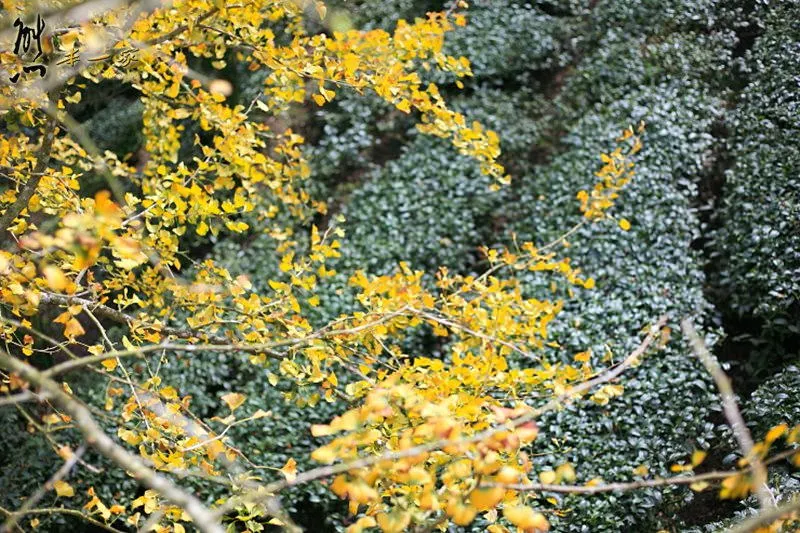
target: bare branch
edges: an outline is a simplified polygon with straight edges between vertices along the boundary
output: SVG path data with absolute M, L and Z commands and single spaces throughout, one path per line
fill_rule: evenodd
M 56 482 L 64 478 L 71 470 L 78 461 L 85 451 L 86 447 L 83 444 L 79 449 L 75 451 L 53 475 L 45 484 L 40 487 L 30 496 L 19 510 L 9 515 L 8 519 L 0 529 L 0 533 L 8 533 L 16 524 L 19 516 L 23 516 L 44 497 L 47 491 L 51 490 Z
M 7 405 L 14 405 L 26 402 L 32 400 L 40 401 L 44 401 L 48 396 L 41 394 L 37 394 L 31 391 L 23 391 L 21 393 L 4 397 L 0 397 L 0 407 Z
M 704 482 L 718 481 L 752 471 L 752 466 L 738 470 L 708 472 L 689 476 L 678 476 L 626 482 L 603 483 L 595 485 L 567 485 L 538 483 L 520 484 L 508 484 L 489 482 L 481 484 L 481 486 L 492 487 L 500 486 L 510 490 L 525 492 L 552 492 L 557 493 L 591 495 L 609 492 L 626 492 L 640 489 L 666 486 L 687 485 Z M 772 456 L 768 463 L 776 463 L 798 453 L 797 450 L 788 450 Z
M 156 491 L 169 501 L 185 510 L 199 530 L 204 533 L 225 533 L 216 517 L 201 501 L 175 484 L 167 478 L 150 469 L 138 458 L 112 440 L 94 420 L 89 410 L 62 390 L 59 385 L 28 364 L 0 349 L 0 365 L 17 373 L 25 380 L 41 388 L 48 393 L 59 407 L 73 418 L 74 422 L 84 435 L 87 443 L 125 470 L 140 483 Z
M 796 497 L 792 501 L 776 507 L 762 511 L 729 530 L 728 533 L 749 533 L 774 522 L 790 514 L 800 511 L 800 497 Z
M 760 457 L 753 452 L 754 442 L 738 408 L 735 394 L 730 380 L 714 357 L 709 352 L 689 319 L 684 319 L 681 324 L 682 330 L 689 340 L 693 350 L 714 380 L 720 393 L 724 414 L 732 429 L 743 455 L 752 466 L 753 476 L 753 481 L 761 509 L 775 508 L 775 502 L 767 483 L 767 471 Z

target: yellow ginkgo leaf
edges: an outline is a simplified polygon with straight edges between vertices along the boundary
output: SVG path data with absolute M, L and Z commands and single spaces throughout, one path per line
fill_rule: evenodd
M 292 482 L 296 477 L 297 467 L 297 463 L 293 458 L 289 458 L 285 465 L 280 469 L 287 481 Z
M 74 496 L 74 490 L 72 486 L 68 483 L 62 480 L 58 480 L 53 483 L 53 487 L 59 497 L 70 497 Z
M 494 508 L 503 498 L 505 494 L 505 489 L 502 487 L 491 487 L 487 488 L 477 488 L 470 493 L 469 500 L 471 505 L 479 511 L 485 511 Z
M 64 336 L 69 339 L 73 339 L 83 335 L 85 331 L 80 322 L 75 318 L 71 318 L 66 321 L 64 331 Z
M 695 450 L 692 455 L 691 461 L 692 467 L 697 466 L 702 463 L 705 458 L 707 454 L 705 451 L 699 450 Z
M 557 477 L 555 471 L 549 470 L 539 473 L 539 478 L 542 483 L 547 484 L 551 484 L 555 482 Z
M 52 291 L 61 292 L 69 285 L 69 281 L 61 269 L 52 265 L 43 266 L 42 272 L 45 277 L 48 286 Z
M 783 423 L 770 429 L 765 437 L 765 442 L 769 444 L 773 443 L 776 440 L 786 432 L 788 428 L 787 424 Z
M 246 398 L 246 396 L 240 393 L 232 392 L 222 396 L 222 400 L 227 404 L 231 411 L 235 410 L 242 405 Z
M 547 531 L 549 528 L 549 524 L 544 515 L 528 507 L 522 506 L 513 506 L 504 508 L 503 513 L 507 520 L 521 529 L 527 531 Z

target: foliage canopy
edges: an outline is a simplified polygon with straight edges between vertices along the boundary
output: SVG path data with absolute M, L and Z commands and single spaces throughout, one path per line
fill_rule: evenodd
M 542 354 L 560 346 L 548 332 L 568 301 L 596 288 L 596 281 L 563 255 L 573 235 L 600 221 L 614 220 L 613 231 L 629 232 L 633 224 L 611 210 L 631 180 L 645 125 L 625 128 L 574 199 L 574 219 L 550 243 L 521 242 L 481 248 L 482 271 L 468 274 L 435 264 L 419 271 L 403 261 L 387 273 L 346 272 L 346 283 L 360 309 L 333 317 L 319 317 L 327 285 L 342 278 L 332 265 L 340 256 L 347 222 L 313 194 L 303 136 L 290 126 L 292 113 L 327 105 L 344 92 L 375 95 L 403 115 L 413 116 L 418 132 L 443 139 L 474 164 L 487 189 L 476 194 L 500 194 L 511 179 L 500 162 L 499 134 L 447 106 L 435 81 L 457 85 L 473 74 L 468 59 L 447 54 L 445 34 L 468 23 L 460 5 L 385 29 L 352 30 L 343 15 L 320 2 L 183 0 L 157 6 L 109 2 L 76 6 L 48 4 L 45 54 L 71 60 L 51 63 L 47 77 L 23 76 L 30 57 L 3 51 L 3 67 L 22 81 L 0 85 L 4 132 L 0 147 L 0 168 L 10 184 L 0 196 L 0 290 L 4 403 L 42 402 L 31 423 L 65 462 L 45 488 L 76 505 L 59 509 L 106 528 L 155 526 L 159 531 L 223 531 L 260 531 L 266 524 L 298 529 L 279 498 L 286 489 L 320 479 L 349 506 L 348 531 L 376 528 L 390 532 L 485 523 L 490 532 L 548 530 L 542 499 L 556 517 L 565 512 L 540 493 L 589 493 L 620 490 L 620 485 L 597 478 L 575 485 L 580 465 L 567 461 L 542 469 L 534 464 L 540 417 L 582 400 L 605 406 L 625 391 L 616 378 L 639 364 L 649 348 L 662 348 L 670 341 L 665 317 L 638 324 L 642 339 L 629 355 L 594 354 L 589 347 L 557 363 Z M 339 400 L 348 406 L 329 420 L 307 428 L 318 443 L 310 458 L 322 466 L 300 472 L 293 456 L 281 464 L 259 464 L 257 451 L 240 446 L 227 435 L 239 426 L 256 428 L 274 414 L 267 404 L 243 414 L 254 399 L 237 389 L 219 395 L 217 416 L 198 417 L 192 405 L 204 402 L 162 378 L 161 370 L 178 356 L 245 358 L 257 371 L 254 375 L 297 406 L 312 410 Z M 141 111 L 141 151 L 122 155 L 102 147 L 73 116 L 86 94 L 111 87 L 136 95 Z M 770 447 L 780 439 L 792 445 L 800 438 L 800 429 L 777 424 L 762 443 L 743 445 L 742 471 L 648 479 L 645 465 L 624 489 L 686 483 L 701 492 L 710 480 L 721 481 L 723 497 L 740 497 L 760 490 Z M 74 449 L 59 439 L 59 430 L 79 430 L 84 441 L 147 488 L 134 499 L 111 501 L 91 487 L 80 493 L 65 479 L 72 468 L 83 468 L 84 444 Z M 275 268 L 270 278 L 254 280 L 196 252 L 211 244 L 232 239 L 255 228 L 270 240 Z M 83 400 L 64 375 L 88 369 L 104 381 L 102 409 Z M 224 73 L 233 67 L 261 74 L 261 85 L 249 102 L 237 104 Z M 5 1 L 3 40 L 15 38 L 13 19 L 36 20 L 28 4 Z M 423 334 L 436 340 L 430 354 L 408 349 L 409 340 Z M 706 455 L 698 450 L 673 472 L 691 472 Z M 30 507 L 5 514 L 20 523 Z M 534 277 L 550 294 L 529 290 Z

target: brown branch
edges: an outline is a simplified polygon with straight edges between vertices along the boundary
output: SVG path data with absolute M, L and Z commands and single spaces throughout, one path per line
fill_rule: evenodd
M 264 353 L 279 360 L 287 355 L 277 351 L 276 348 L 287 347 L 295 347 L 317 340 L 340 335 L 351 335 L 378 325 L 402 314 L 401 310 L 389 313 L 372 322 L 346 329 L 327 329 L 333 322 L 320 329 L 314 334 L 305 337 L 288 339 L 269 343 L 238 344 L 233 340 L 217 336 L 211 337 L 208 344 L 180 344 L 165 342 L 137 347 L 133 349 L 110 352 L 76 358 L 56 365 L 43 372 L 47 378 L 77 368 L 117 357 L 141 356 L 147 353 L 164 350 L 191 352 L 209 351 L 214 352 L 235 352 Z M 45 302 L 52 304 L 67 305 L 78 304 L 90 306 L 96 315 L 127 324 L 136 319 L 131 316 L 95 302 L 78 298 L 42 293 L 40 303 Z M 199 334 L 174 328 L 162 327 L 161 332 L 188 339 L 200 337 Z M 0 324 L 4 321 L 0 316 Z M 5 322 L 13 323 L 10 319 Z
M 693 350 L 714 380 L 719 390 L 725 416 L 731 427 L 744 457 L 752 464 L 753 478 L 753 484 L 756 488 L 756 493 L 762 510 L 775 507 L 775 502 L 772 494 L 767 484 L 767 470 L 758 454 L 753 452 L 754 442 L 741 414 L 736 401 L 736 397 L 730 380 L 717 361 L 710 353 L 689 319 L 684 319 L 681 324 L 682 330 L 689 340 Z
M 627 482 L 604 483 L 596 485 L 566 485 L 537 483 L 521 484 L 483 483 L 482 486 L 491 487 L 499 487 L 522 492 L 546 492 L 591 495 L 609 492 L 623 492 L 646 488 L 650 488 L 677 485 L 684 485 L 707 481 L 715 481 L 736 475 L 739 471 L 730 471 L 728 472 L 712 472 L 691 476 L 660 478 Z
M 36 164 L 28 180 L 26 181 L 13 204 L 8 207 L 0 218 L 0 244 L 6 239 L 6 232 L 13 222 L 27 206 L 37 189 L 43 173 L 49 164 L 53 143 L 55 138 L 57 122 L 54 118 L 50 118 L 46 123 L 41 147 L 38 151 L 38 155 Z
M 487 439 L 499 432 L 515 428 L 536 419 L 545 413 L 556 409 L 564 403 L 587 392 L 596 386 L 612 380 L 637 362 L 650 346 L 666 322 L 668 316 L 663 316 L 651 328 L 644 340 L 620 364 L 596 377 L 571 388 L 564 393 L 552 399 L 542 406 L 507 422 L 458 440 L 442 439 L 410 448 L 361 458 L 353 461 L 320 467 L 298 474 L 291 482 L 288 479 L 274 482 L 265 486 L 262 492 L 255 494 L 246 494 L 229 500 L 215 511 L 215 515 L 219 517 L 232 510 L 238 505 L 245 502 L 258 502 L 272 497 L 276 493 L 286 488 L 366 467 L 385 461 L 395 461 L 424 454 L 450 446 L 473 443 Z
M 137 319 L 133 316 L 92 300 L 78 297 L 61 295 L 44 292 L 40 294 L 40 304 L 53 305 L 80 305 L 90 309 L 97 316 L 119 323 L 129 325 Z M 168 335 L 183 339 L 202 338 L 201 334 L 188 330 L 166 326 L 162 326 L 160 331 Z M 209 341 L 222 344 L 231 342 L 231 340 L 220 336 L 209 336 Z
M 717 481 L 750 472 L 754 468 L 752 466 L 739 470 L 715 471 L 689 476 L 680 476 L 623 482 L 605 483 L 594 485 L 567 485 L 538 483 L 520 484 L 508 484 L 489 482 L 480 485 L 488 487 L 501 487 L 522 492 L 528 492 L 532 491 L 590 495 L 608 492 L 622 492 L 665 486 L 686 485 L 701 482 Z M 778 462 L 798 453 L 798 450 L 788 450 L 775 455 L 768 460 L 770 464 Z
M 77 517 L 94 526 L 112 533 L 124 533 L 124 532 L 97 520 L 77 510 L 64 508 L 38 508 L 25 511 L 24 515 L 37 515 L 46 514 L 44 515 L 60 514 Z M 24 514 L 19 511 L 10 511 L 0 506 L 0 513 L 8 517 L 19 515 L 18 518 Z
M 756 515 L 742 522 L 736 526 L 728 530 L 728 533 L 749 533 L 774 522 L 790 514 L 800 511 L 800 496 L 785 504 L 762 511 Z
M 85 445 L 82 445 L 79 449 L 75 451 L 53 475 L 47 482 L 36 490 L 27 500 L 19 510 L 9 515 L 8 519 L 0 528 L 0 533 L 8 533 L 11 529 L 15 527 L 19 516 L 23 516 L 44 497 L 47 491 L 51 490 L 56 482 L 64 478 L 71 470 L 78 461 L 85 451 Z
M 55 454 L 60 456 L 59 450 L 61 450 L 65 445 L 59 442 L 51 435 L 51 431 L 45 428 L 40 424 L 36 420 L 19 402 L 15 406 L 18 411 L 35 430 L 50 444 L 51 448 Z M 79 458 L 78 461 L 83 467 L 92 472 L 97 474 L 102 472 L 103 470 L 96 467 Z M 46 396 L 41 394 L 38 397 L 43 398 Z
M 495 342 L 517 353 L 530 360 L 536 361 L 542 358 L 537 357 L 513 343 L 476 331 L 462 324 L 440 317 L 428 312 L 410 307 L 409 310 L 428 320 L 435 322 L 454 329 L 460 330 L 468 334 L 489 342 Z
M 51 396 L 53 402 L 72 417 L 75 424 L 83 433 L 87 443 L 95 448 L 113 462 L 124 469 L 135 479 L 143 485 L 156 491 L 169 501 L 185 510 L 199 530 L 204 533 L 225 533 L 216 517 L 201 501 L 175 484 L 167 478 L 150 469 L 138 458 L 112 440 L 94 420 L 89 410 L 62 390 L 59 384 L 45 376 L 35 368 L 0 349 L 0 365 L 18 374 L 23 379 L 41 388 Z
M 35 400 L 41 402 L 45 400 L 48 396 L 41 394 L 37 394 L 31 391 L 24 391 L 17 394 L 0 397 L 0 407 L 7 405 L 14 405 L 26 402 L 26 401 Z

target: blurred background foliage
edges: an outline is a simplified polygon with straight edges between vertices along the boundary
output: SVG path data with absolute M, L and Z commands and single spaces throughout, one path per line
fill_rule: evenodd
M 596 288 L 571 298 L 551 334 L 561 347 L 542 354 L 553 362 L 591 347 L 594 361 L 619 360 L 633 347 L 637 330 L 665 312 L 702 322 L 717 355 L 729 370 L 755 437 L 781 421 L 800 423 L 800 372 L 798 366 L 800 267 L 800 2 L 741 0 L 546 0 L 518 3 L 505 0 L 475 0 L 467 11 L 468 25 L 447 38 L 448 53 L 469 57 L 475 75 L 459 90 L 450 79 L 436 79 L 453 106 L 499 132 L 512 185 L 492 194 L 474 162 L 458 154 L 448 143 L 417 134 L 411 118 L 371 98 L 343 92 L 324 109 L 311 104 L 284 118 L 308 139 L 306 151 L 313 168 L 310 191 L 330 204 L 330 214 L 346 216 L 342 256 L 333 266 L 340 273 L 325 287 L 314 315 L 319 324 L 357 307 L 345 281 L 356 268 L 382 275 L 404 260 L 433 274 L 439 265 L 464 274 L 484 269 L 478 246 L 530 240 L 543 245 L 580 220 L 575 192 L 592 184 L 600 152 L 613 149 L 613 139 L 626 125 L 646 120 L 645 148 L 637 162 L 637 173 L 612 214 L 632 222 L 627 233 L 611 221 L 584 227 L 570 238 L 565 254 L 598 282 Z M 712 384 L 676 332 L 666 349 L 626 375 L 624 395 L 605 406 L 574 406 L 544 418 L 534 452 L 539 466 L 574 462 L 580 483 L 595 477 L 616 481 L 635 480 L 637 466 L 647 465 L 651 474 L 668 475 L 670 466 L 700 448 L 709 452 L 706 468 L 731 467 L 737 448 L 724 424 Z M 284 403 L 281 383 L 273 387 L 245 357 L 195 354 L 164 359 L 160 375 L 182 393 L 191 395 L 194 413 L 203 417 L 225 414 L 220 396 L 232 390 L 248 395 L 244 410 L 270 409 L 273 415 L 229 431 L 232 444 L 255 452 L 253 463 L 278 467 L 294 456 L 300 471 L 311 466 L 307 454 L 316 446 L 307 426 L 330 419 L 344 406 L 319 401 L 313 407 Z M 755 501 L 717 503 L 715 495 L 675 488 L 577 498 L 554 496 L 540 506 L 567 512 L 550 515 L 555 532 L 655 531 L 715 531 L 753 511 Z M 87 92 L 78 114 L 100 146 L 135 161 L 140 152 L 141 105 L 113 87 Z M 13 507 L 51 474 L 56 459 L 47 442 L 20 438 L 25 432 L 7 431 L 0 447 L 2 506 Z M 212 247 L 185 243 L 195 259 L 212 257 L 237 273 L 246 273 L 256 287 L 280 276 L 274 243 L 253 220 L 251 235 L 235 240 L 221 236 Z M 297 488 L 283 499 L 289 511 L 310 531 L 334 531 L 347 524 L 346 508 L 320 483 Z M 356 27 L 392 27 L 398 19 L 419 16 L 442 5 L 430 0 L 340 0 L 329 5 Z M 125 504 L 140 494 L 132 481 L 93 455 L 86 459 L 110 471 L 95 476 L 82 468 L 79 482 Z M 264 76 L 229 63 L 225 73 L 235 86 L 234 98 L 246 105 L 258 92 Z M 424 330 L 405 341 L 411 353 L 437 354 L 441 346 Z M 798 475 L 777 469 L 772 481 L 779 499 L 798 491 Z M 0 426 L 24 428 L 29 421 L 10 407 L 0 409 Z M 525 287 L 533 293 L 550 293 L 547 278 L 528 276 Z M 90 391 L 94 383 L 88 376 L 73 376 L 71 381 Z M 69 528 L 68 519 L 50 522 L 54 531 Z M 103 390 L 92 391 L 102 413 Z M 310 225 L 295 228 L 302 240 Z M 192 151 L 190 131 L 184 149 Z

